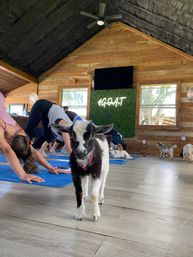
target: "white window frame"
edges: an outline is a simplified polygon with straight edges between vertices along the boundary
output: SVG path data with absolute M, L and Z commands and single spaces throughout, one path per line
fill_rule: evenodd
M 70 87 L 63 87 L 59 89 L 59 96 L 60 100 L 59 101 L 61 106 L 69 106 L 69 110 L 72 111 L 73 111 L 84 118 L 86 118 L 87 119 L 89 115 L 89 105 L 90 95 L 90 91 L 88 86 L 80 85 L 82 86 Z M 65 90 L 69 92 L 72 91 L 77 92 L 75 91 L 86 90 L 87 92 L 87 97 L 85 105 L 84 103 L 83 105 L 74 103 L 73 99 L 72 102 L 68 101 L 63 102 L 63 93 Z M 85 109 L 84 113 L 78 110 L 82 108 L 83 109 Z
M 172 130 L 179 129 L 179 121 L 180 117 L 179 113 L 180 103 L 180 82 L 160 82 L 156 83 L 147 83 L 138 85 L 137 104 L 137 123 L 136 123 L 138 128 L 155 129 L 159 129 Z M 152 124 L 154 125 L 146 124 L 140 124 L 140 112 L 142 108 L 151 108 L 154 106 L 150 104 L 148 107 L 148 105 L 144 106 L 142 105 L 141 100 L 142 92 L 143 88 L 152 86 L 156 87 L 161 86 L 173 85 L 174 83 L 176 86 L 176 94 L 175 105 L 168 105 L 170 104 L 165 105 L 165 108 L 175 108 L 176 115 L 175 116 L 175 125 L 166 122 L 163 124 Z M 164 104 L 159 104 L 159 103 L 155 105 L 155 108 L 164 108 Z
M 26 111 L 25 104 L 9 104 L 8 112 L 12 115 L 22 116 L 26 116 L 27 115 Z M 21 107 L 22 108 L 22 112 L 18 114 L 18 112 L 16 115 L 16 112 L 12 112 L 11 114 L 11 109 L 15 107 Z

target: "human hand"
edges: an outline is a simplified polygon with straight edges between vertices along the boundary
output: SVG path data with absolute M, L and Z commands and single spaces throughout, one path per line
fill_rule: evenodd
M 66 169 L 60 168 L 60 173 L 65 174 L 71 174 L 71 169 L 70 168 Z
M 45 182 L 45 180 L 38 176 L 31 174 L 26 174 L 25 177 L 21 178 L 21 180 L 25 181 L 31 184 L 32 184 L 32 181 L 40 183 L 41 182 Z
M 57 174 L 61 173 L 61 172 L 60 168 L 56 167 L 52 167 L 48 170 L 50 173 Z
M 71 172 L 71 170 L 69 169 L 64 169 L 60 167 L 52 167 L 52 169 L 49 169 L 49 172 L 56 174 L 70 174 Z

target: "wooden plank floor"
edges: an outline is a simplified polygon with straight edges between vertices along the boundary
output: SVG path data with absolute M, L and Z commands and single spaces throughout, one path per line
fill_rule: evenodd
M 139 159 L 128 161 L 128 164 L 120 166 L 110 166 L 110 170 L 105 191 L 105 202 L 101 209 L 101 219 L 95 223 L 89 218 L 90 208 L 89 200 L 86 203 L 88 216 L 82 221 L 75 221 L 75 204 L 74 187 L 55 188 L 0 182 L 0 257 L 84 257 L 185 257 L 193 257 L 193 163 L 178 160 L 168 161 L 160 160 L 156 157 L 140 157 Z

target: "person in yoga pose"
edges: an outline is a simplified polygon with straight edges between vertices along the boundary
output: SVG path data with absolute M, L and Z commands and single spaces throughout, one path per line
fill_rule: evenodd
M 62 107 L 65 113 L 67 114 L 71 121 L 73 121 L 78 115 L 78 114 L 72 111 L 70 111 L 68 106 L 64 106 Z
M 43 130 L 43 134 L 33 143 L 33 147 L 37 149 L 41 149 L 41 152 L 44 153 L 45 149 L 48 145 L 53 139 L 53 136 L 60 141 L 65 143 L 66 151 L 70 154 L 72 150 L 71 147 L 69 134 L 68 133 L 60 132 L 55 128 L 51 126 L 53 124 L 64 125 L 70 125 L 73 123 L 72 122 L 67 115 L 60 106 L 55 104 L 48 100 L 44 99 L 39 99 L 33 104 L 28 120 L 25 130 L 25 131 L 31 140 L 33 139 L 34 135 L 34 130 L 40 122 L 42 122 Z
M 55 173 L 59 173 L 61 171 L 57 168 L 51 166 L 37 150 L 33 148 L 24 131 L 16 122 L 7 112 L 5 107 L 4 98 L 3 94 L 0 91 L 0 143 L 1 141 L 0 148 L 1 152 L 4 154 L 8 162 L 12 169 L 17 175 L 20 179 L 26 181 L 30 184 L 32 181 L 41 182 L 45 181 L 41 177 L 31 174 L 27 173 L 35 173 L 37 169 L 34 159 L 35 159 L 43 166 L 51 172 Z M 23 168 L 19 160 L 21 158 L 24 163 Z M 21 142 L 22 140 L 25 144 L 22 146 Z
M 63 110 L 67 115 L 72 122 L 74 122 L 72 121 L 76 118 L 81 118 L 78 114 L 72 111 L 70 111 L 68 106 L 63 106 L 62 108 Z M 59 145 L 64 147 L 64 148 L 61 150 L 65 152 L 65 145 L 64 142 L 59 141 L 61 140 L 56 139 L 55 140 L 52 146 L 49 151 L 51 153 L 55 153 L 56 149 Z

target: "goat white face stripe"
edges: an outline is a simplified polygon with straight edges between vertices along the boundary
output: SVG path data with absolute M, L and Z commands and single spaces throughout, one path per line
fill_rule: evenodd
M 76 123 L 74 125 L 73 129 L 76 135 L 76 141 L 80 142 L 79 143 L 79 146 L 76 148 L 80 151 L 84 151 L 85 150 L 84 143 L 85 145 L 85 141 L 83 137 L 83 136 L 86 131 L 86 129 L 88 125 L 89 122 L 76 121 Z

